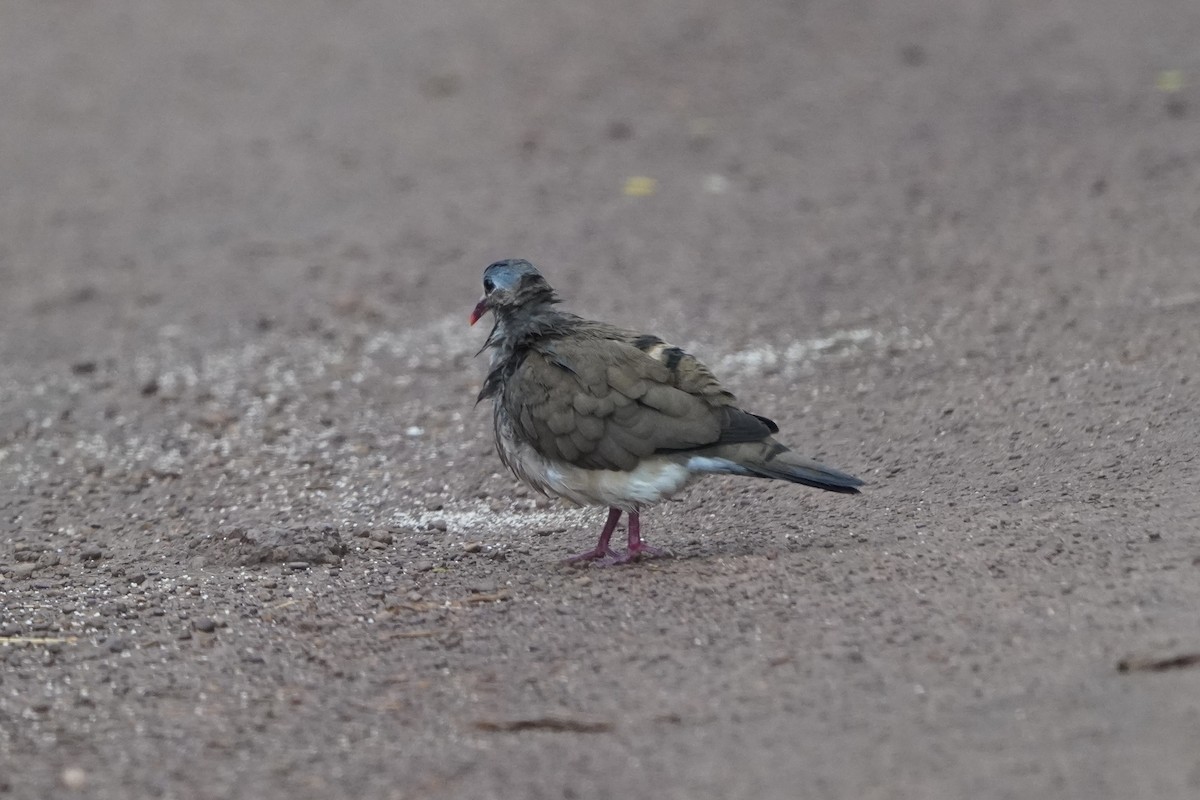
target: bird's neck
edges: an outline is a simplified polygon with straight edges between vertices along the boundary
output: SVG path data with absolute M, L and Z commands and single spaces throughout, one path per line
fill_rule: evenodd
M 487 344 L 494 348 L 492 362 L 496 363 L 510 357 L 517 351 L 544 337 L 563 335 L 578 325 L 579 317 L 559 311 L 549 303 L 526 306 L 516 310 L 497 313 L 496 322 Z
M 499 403 L 501 388 L 520 366 L 532 346 L 544 338 L 562 335 L 576 328 L 583 321 L 574 315 L 558 311 L 548 303 L 532 307 L 526 306 L 515 312 L 503 312 L 496 314 L 496 322 L 484 347 L 492 349 L 489 373 L 477 398 L 477 402 L 489 397 L 496 398 Z

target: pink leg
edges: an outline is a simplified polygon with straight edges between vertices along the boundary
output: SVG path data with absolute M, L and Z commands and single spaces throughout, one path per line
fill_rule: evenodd
M 666 556 L 665 551 L 645 544 L 641 541 L 640 528 L 640 512 L 630 512 L 628 516 L 628 544 L 627 551 L 614 559 L 614 563 L 619 564 L 630 563 L 639 559 L 644 556 Z
M 596 546 L 591 550 L 565 559 L 563 563 L 568 564 L 609 559 L 615 559 L 616 555 L 609 546 L 610 540 L 622 513 L 620 509 L 613 507 L 610 511 L 605 525 Z

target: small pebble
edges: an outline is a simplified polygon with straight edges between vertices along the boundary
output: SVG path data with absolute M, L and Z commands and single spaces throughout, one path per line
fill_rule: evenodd
M 68 767 L 63 769 L 60 775 L 60 781 L 64 788 L 71 791 L 81 791 L 87 786 L 87 773 L 82 769 L 78 767 Z
M 724 176 L 719 174 L 709 174 L 704 180 L 703 185 L 706 192 L 710 194 L 723 194 L 729 189 L 730 183 L 728 179 Z
M 286 568 L 296 571 L 300 571 L 309 569 L 310 565 L 308 561 L 294 561 L 286 563 Z
M 121 637 L 113 637 L 107 641 L 106 645 L 109 651 L 116 653 L 123 652 L 129 648 L 129 644 L 127 640 Z
M 429 523 L 429 528 L 442 532 L 448 531 L 448 523 L 443 519 L 438 518 Z
M 483 548 L 485 544 L 481 541 L 472 541 L 464 544 L 464 551 L 467 553 L 479 553 Z
M 214 632 L 217 626 L 215 621 L 213 619 L 205 617 L 201 617 L 193 620 L 193 627 L 198 631 L 206 633 L 210 633 Z
M 85 560 L 97 560 L 103 557 L 103 552 L 101 548 L 97 546 L 92 545 L 90 546 L 85 546 L 81 552 L 81 558 Z

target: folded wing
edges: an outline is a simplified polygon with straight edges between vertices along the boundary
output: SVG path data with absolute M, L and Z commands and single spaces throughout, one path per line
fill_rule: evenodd
M 772 421 L 736 409 L 733 395 L 722 388 L 710 371 L 693 357 L 652 337 L 616 336 L 609 331 L 592 335 L 548 340 L 531 349 L 508 382 L 503 397 L 505 410 L 519 434 L 544 456 L 584 468 L 633 470 L 640 460 L 656 453 L 693 451 L 719 444 L 760 441 L 778 430 Z

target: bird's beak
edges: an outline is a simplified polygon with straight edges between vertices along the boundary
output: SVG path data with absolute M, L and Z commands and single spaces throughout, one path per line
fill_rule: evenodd
M 471 326 L 475 325 L 481 317 L 488 312 L 487 296 L 483 296 L 478 302 L 471 313 L 469 318 L 469 322 Z

